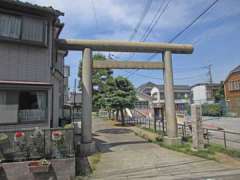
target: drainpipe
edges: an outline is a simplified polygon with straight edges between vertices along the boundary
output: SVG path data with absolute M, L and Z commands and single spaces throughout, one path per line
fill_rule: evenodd
M 51 40 L 52 44 L 51 49 L 51 59 L 50 74 L 51 78 L 50 76 L 52 83 L 53 81 L 52 91 L 51 106 L 51 115 L 50 124 L 50 128 L 53 128 L 53 122 L 54 114 L 53 116 L 54 108 L 54 84 L 52 76 L 55 72 L 54 73 L 55 69 L 53 65 L 54 57 L 54 25 L 56 21 L 56 19 L 54 20 L 52 20 L 51 38 L 52 39 L 48 39 Z

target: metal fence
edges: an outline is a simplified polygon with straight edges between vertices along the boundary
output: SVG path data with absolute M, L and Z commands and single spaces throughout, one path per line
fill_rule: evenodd
M 141 117 L 131 117 L 133 118 L 127 117 L 125 119 L 125 123 L 135 125 L 137 125 L 143 128 L 146 128 L 154 132 L 158 133 L 162 135 L 166 135 L 166 121 L 158 120 L 155 123 L 154 120 L 152 118 L 148 118 L 141 116 L 143 117 L 139 116 Z M 191 136 L 191 127 L 185 123 L 183 124 L 178 124 L 178 132 L 179 136 L 186 137 Z
M 45 129 L 35 128 L 33 129 L 24 129 L 8 130 L 0 131 L 0 160 L 4 162 L 19 161 L 38 159 L 44 158 L 49 159 L 54 159 L 67 158 L 74 157 L 75 153 L 74 140 L 74 130 L 71 128 L 67 129 L 61 128 L 57 128 Z
M 204 137 L 207 141 L 208 143 L 212 143 L 219 144 L 224 146 L 224 148 L 235 149 L 240 149 L 240 133 L 238 132 L 228 131 L 224 130 L 214 129 L 204 128 Z
M 221 145 L 225 148 L 234 149 L 240 149 L 240 134 L 239 132 L 235 132 L 217 129 L 204 128 L 204 139 L 205 139 L 207 143 L 212 143 Z M 143 128 L 146 128 L 154 132 L 158 133 L 162 135 L 166 135 L 166 124 L 164 123 L 160 120 L 156 121 L 156 125 L 154 125 L 154 120 L 149 118 L 143 117 L 136 117 L 130 118 L 128 117 L 124 119 L 127 124 L 137 125 Z M 192 135 L 192 131 L 191 124 L 185 122 L 181 124 L 178 124 L 178 135 L 184 137 L 191 137 Z

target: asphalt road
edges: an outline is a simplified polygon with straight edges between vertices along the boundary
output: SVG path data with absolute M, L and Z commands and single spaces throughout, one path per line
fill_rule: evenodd
M 226 146 L 227 148 L 236 149 L 240 150 L 240 123 L 240 118 L 222 117 L 203 117 L 203 123 L 204 127 L 216 129 L 216 128 L 220 128 L 230 132 L 237 133 L 239 133 L 239 134 L 237 134 L 225 133 L 226 142 Z M 210 133 L 210 142 L 220 144 L 224 146 L 224 133 L 220 131 L 209 131 Z

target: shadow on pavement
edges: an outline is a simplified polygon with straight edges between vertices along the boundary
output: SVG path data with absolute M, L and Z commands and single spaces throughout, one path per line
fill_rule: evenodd
M 94 137 L 94 142 L 95 140 L 96 144 L 98 151 L 103 153 L 110 152 L 114 152 L 110 149 L 117 146 L 126 145 L 141 144 L 146 143 L 150 143 L 144 140 L 140 141 L 126 141 L 120 142 L 108 143 L 105 141 L 95 138 Z

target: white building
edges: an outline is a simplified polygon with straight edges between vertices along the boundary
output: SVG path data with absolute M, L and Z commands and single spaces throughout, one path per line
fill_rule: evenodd
M 164 85 L 158 85 L 151 82 L 149 82 L 147 83 L 142 85 L 136 90 L 144 94 L 149 95 L 152 97 L 152 102 L 154 107 L 164 107 L 165 102 L 164 95 Z M 185 111 L 186 108 L 186 104 L 190 104 L 190 87 L 187 85 L 174 85 L 174 93 L 175 99 L 176 111 Z
M 70 92 L 70 94 L 68 104 L 76 105 L 80 105 L 82 102 L 82 93 L 80 92 Z
M 194 85 L 191 88 L 192 103 L 199 104 L 210 103 L 208 104 L 214 103 L 214 96 L 217 90 L 219 89 L 220 85 L 221 84 L 215 83 L 202 83 Z

